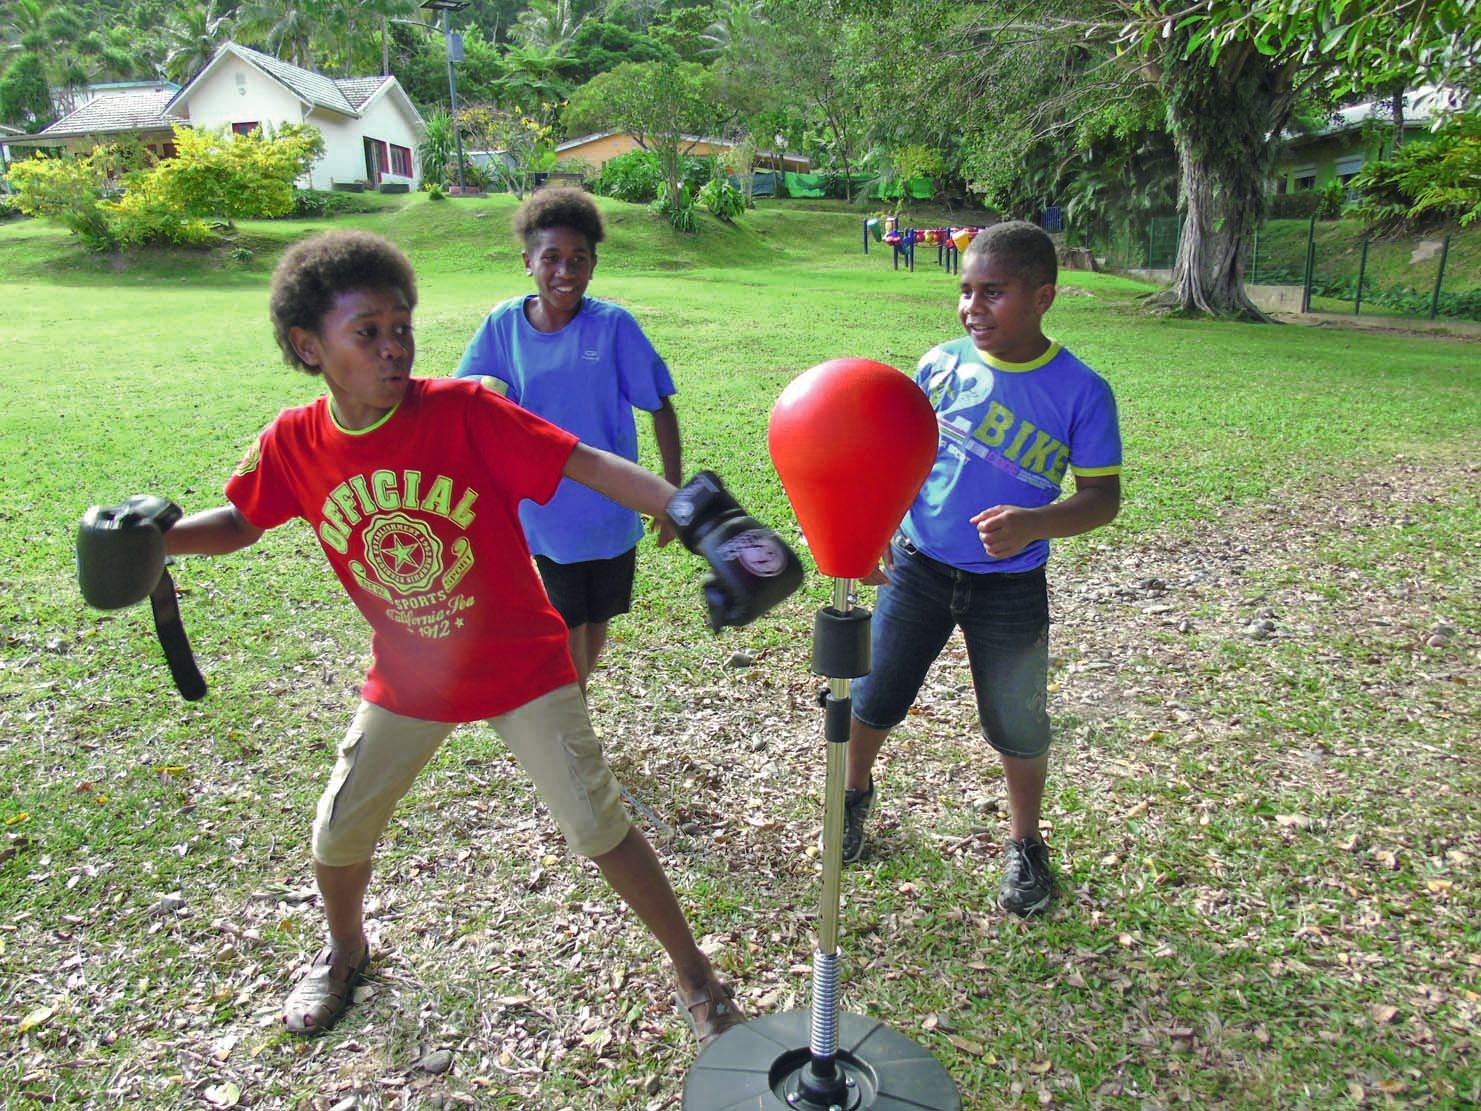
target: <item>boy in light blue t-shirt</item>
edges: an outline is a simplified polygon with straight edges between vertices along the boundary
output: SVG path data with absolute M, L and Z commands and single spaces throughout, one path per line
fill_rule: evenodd
M 636 461 L 639 450 L 633 409 L 649 411 L 665 479 L 682 486 L 679 425 L 671 399 L 676 390 L 667 366 L 627 309 L 586 295 L 605 230 L 596 204 L 578 188 L 548 187 L 532 195 L 517 209 L 512 226 L 537 293 L 509 299 L 493 308 L 466 348 L 456 375 L 478 377 L 519 405 L 576 435 L 584 443 Z M 565 480 L 545 505 L 523 504 L 520 519 L 550 600 L 566 622 L 571 653 L 583 691 L 607 640 L 609 619 L 630 610 L 637 544 L 644 532 L 638 515 L 580 484 Z M 667 522 L 658 522 L 660 547 L 674 537 Z
M 872 622 L 872 670 L 854 687 L 847 777 L 844 860 L 859 860 L 874 792 L 872 767 L 891 729 L 905 718 L 928 670 L 957 626 L 964 632 L 983 735 L 1003 762 L 1012 828 L 998 904 L 1023 917 L 1043 911 L 1051 899 L 1053 880 L 1039 826 L 1050 732 L 1046 707 L 1049 617 L 1045 571 L 1050 539 L 1084 533 L 1112 521 L 1120 507 L 1121 444 L 1115 400 L 1107 382 L 1043 333 L 1041 324 L 1056 295 L 1057 259 L 1051 238 L 1033 224 L 1015 221 L 989 227 L 975 238 L 961 257 L 958 316 L 968 335 L 934 347 L 921 359 L 915 377 L 936 410 L 940 441 L 934 466 L 870 583 L 881 586 Z M 1066 472 L 1075 477 L 1075 493 L 1059 500 Z

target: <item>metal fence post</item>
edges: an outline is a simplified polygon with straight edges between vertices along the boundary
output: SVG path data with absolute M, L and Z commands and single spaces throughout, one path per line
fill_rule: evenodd
M 1314 212 L 1310 221 L 1303 283 L 1303 287 L 1300 311 L 1304 314 L 1310 312 L 1311 289 L 1314 271 L 1314 234 L 1317 217 Z
M 1434 320 L 1437 314 L 1438 304 L 1447 259 L 1451 236 L 1447 234 L 1443 241 L 1442 250 L 1429 312 L 1429 319 Z
M 1360 315 L 1362 299 L 1362 293 L 1370 242 L 1370 238 L 1365 236 L 1362 243 L 1359 274 L 1357 280 L 1355 299 L 1354 316 Z

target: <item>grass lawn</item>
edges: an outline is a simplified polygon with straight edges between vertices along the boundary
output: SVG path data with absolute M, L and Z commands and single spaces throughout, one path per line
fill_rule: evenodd
M 1116 386 L 1126 446 L 1125 509 L 1107 530 L 1058 545 L 1052 562 L 1054 752 L 1045 813 L 1061 890 L 1042 922 L 1011 921 L 994 908 L 1006 823 L 998 765 L 977 736 L 965 656 L 949 647 L 883 757 L 868 855 L 844 874 L 843 1007 L 885 1020 L 939 1056 L 970 1107 L 1460 1107 L 1481 1101 L 1481 901 L 1475 884 L 1481 853 L 1481 571 L 1481 347 L 1465 340 L 1147 318 L 1134 281 L 1068 273 L 1048 327 Z M 267 325 L 265 283 L 279 249 L 322 222 L 244 224 L 249 257 L 161 254 L 115 261 L 84 256 L 59 232 L 29 221 L 0 225 L 7 405 L 0 412 L 0 554 L 10 582 L 0 609 L 0 1105 L 22 1107 L 676 1109 L 693 1052 L 657 950 L 588 864 L 570 856 L 512 759 L 486 727 L 461 729 L 408 796 L 379 853 L 369 912 L 377 959 L 363 997 L 330 1035 L 308 1042 L 281 1032 L 280 1003 L 322 928 L 306 843 L 313 806 L 356 697 L 369 640 L 302 525 L 280 528 L 246 553 L 176 567 L 185 621 L 212 692 L 187 705 L 171 689 L 145 610 L 90 612 L 75 589 L 71 544 L 83 508 L 146 490 L 206 509 L 260 426 L 318 388 L 281 364 Z M 695 556 L 643 546 L 635 612 L 618 622 L 590 698 L 616 774 L 658 819 L 642 819 L 706 943 L 752 1013 L 807 1008 L 818 882 L 822 724 L 808 667 L 812 616 L 832 585 L 818 576 L 774 615 L 715 639 L 704 629 Z M 790 377 L 825 358 L 857 353 L 907 368 L 933 343 L 956 334 L 954 280 L 927 263 L 911 275 L 859 250 L 859 216 L 773 204 L 686 239 L 635 207 L 602 201 L 610 232 L 591 292 L 630 306 L 675 371 L 688 470 L 713 466 L 755 515 L 798 537 L 764 447 L 769 407 Z M 497 198 L 402 205 L 334 221 L 383 231 L 417 263 L 419 370 L 447 374 L 488 306 L 529 286 L 507 231 L 513 201 Z

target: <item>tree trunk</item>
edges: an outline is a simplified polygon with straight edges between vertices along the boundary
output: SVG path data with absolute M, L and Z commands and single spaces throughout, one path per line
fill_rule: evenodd
M 1192 314 L 1207 314 L 1267 322 L 1271 319 L 1252 303 L 1244 290 L 1244 268 L 1252 238 L 1264 216 L 1266 181 L 1271 151 L 1268 137 L 1279 133 L 1289 113 L 1292 97 L 1288 70 L 1250 47 L 1226 49 L 1215 69 L 1181 59 L 1182 46 L 1175 34 L 1169 47 L 1162 76 L 1169 126 L 1179 158 L 1182 231 L 1170 288 L 1151 300 L 1154 304 Z
M 1244 271 L 1247 249 L 1259 219 L 1252 218 L 1259 199 L 1235 193 L 1219 184 L 1220 170 L 1206 157 L 1180 150 L 1183 223 L 1170 289 L 1153 299 L 1156 303 L 1189 312 L 1266 321 L 1270 319 L 1249 300 L 1244 288 Z

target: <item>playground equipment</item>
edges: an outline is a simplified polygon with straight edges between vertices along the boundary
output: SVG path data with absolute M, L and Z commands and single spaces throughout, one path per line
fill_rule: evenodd
M 870 664 L 869 611 L 852 604 L 852 583 L 874 571 L 895 528 L 929 472 L 938 447 L 936 416 L 922 391 L 903 373 L 875 361 L 852 358 L 830 360 L 803 373 L 785 388 L 773 407 L 767 436 L 771 457 L 821 573 L 833 577 L 832 603 L 816 612 L 811 670 L 828 681 L 821 695 L 826 755 L 821 894 L 811 1010 L 761 1016 L 726 1032 L 703 1051 L 685 1081 L 684 1111 L 961 1111 L 961 1098 L 948 1073 L 930 1053 L 880 1021 L 838 1011 L 839 920 L 846 757 L 851 705 L 848 681 L 868 672 Z
M 960 254 L 983 228 L 974 226 L 955 226 L 923 228 L 900 228 L 897 215 L 864 217 L 863 226 L 863 253 L 869 253 L 870 239 L 891 246 L 893 268 L 898 270 L 903 262 L 909 271 L 915 270 L 916 245 L 935 245 L 937 249 L 937 263 L 949 273 L 958 272 Z

